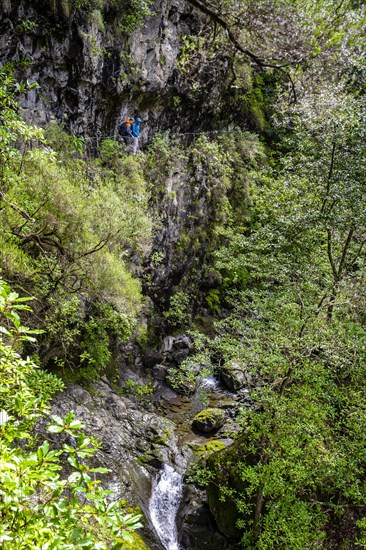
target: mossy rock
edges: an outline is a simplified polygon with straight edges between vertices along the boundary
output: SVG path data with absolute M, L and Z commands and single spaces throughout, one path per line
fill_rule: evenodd
M 137 463 L 142 466 L 150 465 L 160 469 L 164 461 L 163 457 L 161 453 L 161 445 L 158 444 L 154 445 L 154 444 L 148 449 L 139 455 L 137 459 Z
M 222 500 L 220 489 L 221 488 L 211 483 L 206 490 L 210 511 L 214 517 L 218 528 L 221 533 L 227 537 L 233 539 L 237 539 L 242 535 L 242 531 L 237 528 L 236 524 L 240 517 L 236 504 L 231 499 Z
M 122 549 L 125 550 L 149 550 L 149 548 L 145 543 L 139 534 L 135 532 L 130 533 L 130 534 L 132 538 L 132 542 L 124 541 L 122 544 Z
M 194 450 L 194 454 L 199 458 L 205 459 L 207 457 L 213 453 L 220 451 L 225 448 L 225 444 L 222 441 L 218 440 L 211 440 L 205 444 L 200 446 Z
M 170 433 L 169 435 L 163 436 L 159 435 L 154 438 L 153 440 L 153 444 L 156 445 L 164 445 L 166 446 L 170 436 Z
M 179 394 L 187 396 L 193 395 L 197 388 L 197 381 L 191 379 L 187 377 L 171 378 L 170 379 L 168 375 L 166 382 L 171 388 Z
M 234 391 L 239 389 L 247 385 L 251 384 L 251 380 L 250 373 L 247 372 L 244 364 L 236 361 L 228 361 L 221 369 L 221 373 L 222 379 L 225 385 L 230 391 Z
M 252 507 L 245 513 L 239 512 L 233 500 L 224 496 L 223 490 L 228 489 L 233 490 L 240 493 L 245 491 L 247 487 L 246 483 L 242 481 L 240 473 L 241 473 L 240 464 L 244 459 L 249 464 L 256 464 L 259 458 L 248 452 L 248 443 L 245 437 L 241 437 L 224 449 L 208 456 L 206 460 L 206 466 L 213 475 L 212 481 L 208 485 L 206 490 L 210 511 L 214 517 L 217 525 L 221 533 L 232 539 L 237 539 L 244 533 L 237 526 L 238 519 L 246 523 L 252 521 L 255 507 L 254 500 Z
M 193 420 L 193 426 L 200 431 L 204 433 L 208 433 L 215 430 L 219 429 L 224 424 L 225 420 L 225 413 L 221 409 L 215 408 L 208 408 L 196 414 Z

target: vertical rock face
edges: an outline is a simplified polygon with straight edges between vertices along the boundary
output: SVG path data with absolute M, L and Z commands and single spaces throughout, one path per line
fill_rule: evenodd
M 60 6 L 69 3 L 49 0 L 0 0 L 0 52 L 2 63 L 13 63 L 18 80 L 38 81 L 39 87 L 26 95 L 22 101 L 26 116 L 41 123 L 47 123 L 53 120 L 64 123 L 67 130 L 74 134 L 95 140 L 116 134 L 116 122 L 119 117 L 139 111 L 145 122 L 141 138 L 146 143 L 155 131 L 170 129 L 174 132 L 189 132 L 212 128 L 212 119 L 225 109 L 222 98 L 229 85 L 230 63 L 224 54 L 217 55 L 214 60 L 199 59 L 195 67 L 187 66 L 183 73 L 176 64 L 183 48 L 183 36 L 197 36 L 202 26 L 202 19 L 185 0 L 155 0 L 151 13 L 135 31 L 128 31 L 127 23 L 119 22 L 112 2 L 100 2 L 104 6 L 100 10 L 72 9 L 66 15 Z M 192 86 L 190 70 L 194 72 L 195 85 Z
M 67 129 L 77 135 L 91 138 L 115 135 L 116 119 L 138 110 L 146 121 L 143 138 L 148 139 L 150 129 L 186 127 L 188 123 L 195 124 L 191 106 L 181 107 L 179 114 L 173 99 L 183 92 L 185 86 L 177 72 L 177 59 L 182 47 L 182 36 L 196 34 L 200 22 L 192 13 L 191 7 L 183 0 L 157 0 L 151 10 L 151 14 L 138 29 L 130 33 L 116 22 L 116 15 L 112 4 L 107 2 L 102 10 L 89 11 L 73 10 L 68 14 L 63 13 L 58 3 L 58 10 L 51 10 L 51 0 L 0 0 L 0 51 L 2 63 L 14 63 L 18 79 L 39 82 L 40 87 L 27 94 L 22 101 L 27 116 L 38 122 L 47 123 L 54 119 L 65 124 Z
M 42 125 L 55 121 L 64 125 L 66 130 L 85 139 L 88 152 L 95 152 L 104 137 L 117 137 L 117 120 L 137 112 L 143 120 L 140 144 L 144 147 L 159 130 L 168 131 L 171 135 L 184 134 L 184 139 L 188 139 L 202 130 L 211 130 L 224 107 L 222 103 L 223 92 L 228 86 L 230 70 L 229 63 L 223 54 L 205 64 L 205 55 L 182 72 L 179 63 L 185 36 L 197 36 L 202 28 L 202 19 L 186 0 L 155 0 L 151 13 L 134 32 L 127 32 L 128 25 L 118 20 L 115 2 L 100 1 L 101 9 L 71 9 L 65 14 L 64 4 L 76 5 L 70 0 L 0 0 L 0 58 L 3 64 L 11 63 L 15 69 L 15 78 L 20 81 L 36 82 L 40 85 L 21 97 L 24 117 Z M 160 173 L 151 177 L 156 193 L 155 210 L 163 222 L 154 242 L 154 250 L 165 257 L 159 266 L 147 266 L 149 277 L 151 271 L 152 285 L 149 293 L 156 304 L 163 294 L 167 302 L 174 286 L 178 285 L 188 271 L 192 272 L 205 258 L 209 219 L 214 217 L 215 206 L 208 205 L 208 189 L 203 178 L 187 166 L 187 161 L 176 160 L 163 181 Z M 159 194 L 158 187 L 162 185 L 166 188 Z

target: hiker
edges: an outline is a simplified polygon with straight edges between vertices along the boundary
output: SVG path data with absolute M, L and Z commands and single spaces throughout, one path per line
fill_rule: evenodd
M 134 118 L 130 117 L 128 118 L 122 122 L 122 120 L 118 125 L 118 129 L 119 133 L 122 137 L 126 145 L 130 145 L 132 141 L 133 137 L 132 130 L 132 126 L 134 122 Z
M 133 123 L 132 126 L 132 134 L 134 142 L 133 149 L 133 154 L 136 155 L 138 149 L 139 143 L 140 130 L 139 125 L 142 121 L 138 116 Z

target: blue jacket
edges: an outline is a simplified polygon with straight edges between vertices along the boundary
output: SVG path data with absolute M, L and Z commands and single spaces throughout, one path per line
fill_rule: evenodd
M 132 125 L 132 135 L 137 138 L 139 137 L 140 133 L 139 122 L 140 124 L 141 120 L 140 118 L 136 118 L 136 119 Z

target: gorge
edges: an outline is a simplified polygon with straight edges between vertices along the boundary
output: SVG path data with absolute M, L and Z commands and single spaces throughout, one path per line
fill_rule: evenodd
M 366 147 L 364 2 L 352 1 L 278 1 L 203 2 L 199 0 L 0 0 L 0 326 L 1 330 L 0 459 L 4 488 L 0 490 L 1 542 L 4 550 L 23 549 L 123 548 L 128 550 L 325 549 L 366 547 L 365 495 L 365 309 Z M 118 122 L 129 117 L 142 118 L 138 154 L 119 135 Z M 109 493 L 99 493 L 99 478 Z

